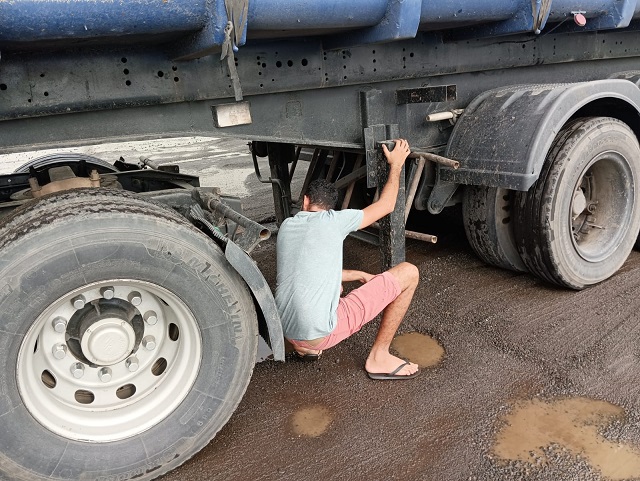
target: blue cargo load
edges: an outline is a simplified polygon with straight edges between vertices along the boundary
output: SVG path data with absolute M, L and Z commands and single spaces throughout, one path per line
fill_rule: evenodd
M 538 34 L 560 26 L 578 31 L 624 28 L 640 15 L 638 0 L 502 0 L 488 2 L 484 0 L 353 0 L 349 2 L 321 0 L 194 0 L 135 0 L 116 2 L 101 0 L 77 0 L 73 2 L 50 0 L 15 0 L 11 2 L 0 2 L 0 49 L 37 48 L 76 44 L 83 41 L 100 40 L 103 44 L 112 41 L 135 43 L 168 41 L 186 37 L 192 51 L 208 53 L 219 49 L 225 42 L 225 29 L 230 21 L 234 28 L 233 47 L 241 46 L 249 39 L 320 36 L 344 37 L 336 41 L 354 45 L 385 42 L 415 37 L 418 31 L 466 28 L 473 37 L 487 37 L 529 32 Z

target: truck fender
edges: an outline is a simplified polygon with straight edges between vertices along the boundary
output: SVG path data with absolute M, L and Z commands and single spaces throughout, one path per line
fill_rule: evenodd
M 640 109 L 640 89 L 631 81 L 619 79 L 607 79 L 580 83 L 555 84 L 518 85 L 486 91 L 474 99 L 457 121 L 447 146 L 445 156 L 460 161 L 460 168 L 456 170 L 441 167 L 439 172 L 441 180 L 463 184 L 480 185 L 525 191 L 537 180 L 547 153 L 555 137 L 569 119 L 582 113 L 586 115 L 600 115 L 618 118 L 631 124 L 631 128 L 638 133 L 638 113 Z
M 246 282 L 262 312 L 268 331 L 270 346 L 275 360 L 280 361 L 284 361 L 285 357 L 285 349 L 283 331 L 273 295 L 265 279 L 260 270 L 250 256 L 237 245 L 233 242 L 229 240 L 226 244 L 225 251 L 225 257 L 231 265 Z

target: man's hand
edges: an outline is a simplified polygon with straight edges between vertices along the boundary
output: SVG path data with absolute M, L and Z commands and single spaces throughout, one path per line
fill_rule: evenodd
M 382 149 L 385 156 L 389 165 L 393 167 L 394 166 L 401 167 L 404 163 L 410 152 L 409 144 L 406 140 L 402 139 L 397 139 L 393 151 L 389 151 L 386 145 L 382 143 Z
M 364 284 L 370 280 L 374 277 L 374 275 L 362 271 L 352 270 L 348 270 L 342 269 L 342 282 L 357 281 Z
M 359 280 L 362 284 L 364 284 L 370 281 L 374 276 L 375 275 L 365 272 L 360 272 L 361 276 Z
M 377 221 L 394 210 L 399 190 L 399 180 L 404 163 L 410 152 L 409 143 L 403 139 L 397 139 L 393 151 L 389 151 L 385 144 L 382 144 L 383 152 L 390 167 L 389 175 L 386 183 L 380 193 L 378 201 L 371 204 L 363 209 L 363 219 L 359 228 L 362 229 Z

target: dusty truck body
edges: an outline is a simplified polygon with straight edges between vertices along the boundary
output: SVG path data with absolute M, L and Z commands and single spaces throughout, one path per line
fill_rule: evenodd
M 249 138 L 258 177 L 273 184 L 276 218 L 281 221 L 297 208 L 289 182 L 302 151 L 311 153 L 306 183 L 324 176 L 341 188 L 341 207 L 361 207 L 372 202 L 385 174 L 380 144 L 400 136 L 409 139 L 414 153 L 406 165 L 398 208 L 372 232 L 359 235 L 380 243 L 386 264 L 403 260 L 406 218 L 411 211 L 427 210 L 434 214 L 461 202 L 468 241 L 487 264 L 531 273 L 558 285 L 580 289 L 615 274 L 635 244 L 640 226 L 640 89 L 640 4 L 633 0 L 503 0 L 499 1 L 361 0 L 351 2 L 264 0 L 234 1 L 138 0 L 129 2 L 18 0 L 0 3 L 0 153 L 111 141 L 188 135 L 231 136 Z M 248 253 L 269 232 L 242 216 L 237 202 L 168 166 L 61 153 L 34 161 L 0 178 L 0 360 L 0 471 L 2 479 L 152 479 L 179 465 L 209 442 L 232 414 L 250 381 L 259 333 L 270 342 L 276 360 L 285 358 L 282 334 L 271 293 Z

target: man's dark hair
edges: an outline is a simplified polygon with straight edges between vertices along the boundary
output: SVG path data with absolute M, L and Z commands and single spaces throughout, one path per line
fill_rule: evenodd
M 317 179 L 310 183 L 306 194 L 309 198 L 310 204 L 320 207 L 327 210 L 335 208 L 338 200 L 338 191 L 333 184 L 323 179 Z

